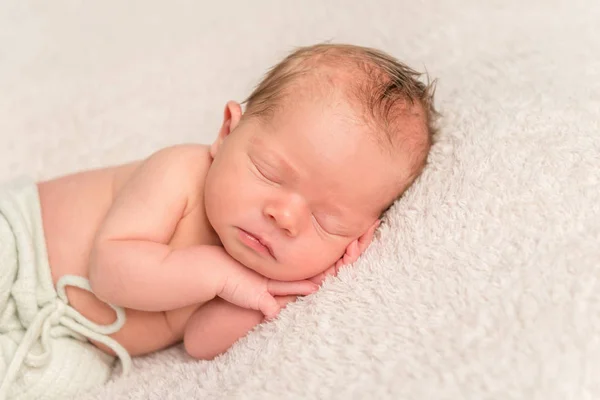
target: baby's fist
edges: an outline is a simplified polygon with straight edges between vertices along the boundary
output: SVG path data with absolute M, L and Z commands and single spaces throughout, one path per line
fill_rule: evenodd
M 307 280 L 289 282 L 273 280 L 267 278 L 242 266 L 238 270 L 227 278 L 221 290 L 219 291 L 218 296 L 229 302 L 244 308 L 252 309 L 261 311 L 267 319 L 274 318 L 279 312 L 281 307 L 274 296 L 297 295 L 307 295 L 313 293 L 318 289 L 318 285 Z
M 259 310 L 264 314 L 267 319 L 272 319 L 279 313 L 281 306 L 274 296 L 301 295 L 308 295 L 317 291 L 319 287 L 318 285 L 308 280 L 288 282 L 272 280 L 268 280 L 267 287 L 267 292 L 263 293 L 262 297 L 259 301 Z

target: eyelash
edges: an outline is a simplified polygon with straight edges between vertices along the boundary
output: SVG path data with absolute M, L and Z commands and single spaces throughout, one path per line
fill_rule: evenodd
M 315 216 L 314 214 L 311 214 L 311 216 L 314 222 L 318 228 L 319 229 L 328 234 L 330 233 L 321 225 L 321 224 Z
M 280 182 L 276 179 L 269 177 L 259 168 L 257 164 L 253 162 L 254 167 L 256 170 L 261 176 L 263 178 L 271 183 L 278 184 L 280 184 Z
M 317 226 L 318 226 L 318 228 L 326 234 L 332 236 L 341 236 L 330 232 L 326 229 L 323 226 L 314 215 L 315 214 L 312 214 L 312 218 Z

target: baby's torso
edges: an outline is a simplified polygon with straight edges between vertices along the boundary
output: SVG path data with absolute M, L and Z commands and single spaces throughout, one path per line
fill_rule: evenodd
M 129 164 L 103 169 L 83 172 L 38 184 L 49 262 L 51 267 L 54 284 L 63 276 L 68 274 L 88 277 L 88 262 L 96 232 L 113 203 L 115 197 L 141 162 L 134 162 Z M 122 344 L 131 355 L 140 355 L 161 349 L 181 340 L 185 325 L 190 316 L 200 305 L 194 305 L 185 308 L 166 312 L 143 312 L 135 310 L 126 310 L 127 320 L 124 327 L 112 337 Z M 171 246 L 178 248 L 200 244 L 219 244 L 218 239 L 208 224 L 204 212 L 204 208 L 202 204 L 180 221 L 170 242 Z M 111 323 L 115 317 L 114 312 L 105 304 L 97 299 L 90 293 L 80 289 L 69 287 L 67 293 L 70 304 L 86 317 L 95 322 L 102 324 Z M 198 153 L 198 163 L 206 163 L 206 172 L 210 164 L 207 148 L 203 146 L 196 146 Z M 198 190 L 203 191 L 204 176 L 198 176 Z

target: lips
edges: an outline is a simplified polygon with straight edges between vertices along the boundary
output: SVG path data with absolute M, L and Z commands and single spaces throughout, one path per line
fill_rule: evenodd
M 251 233 L 240 228 L 239 231 L 239 237 L 243 244 L 260 254 L 269 256 L 275 258 L 274 254 L 271 247 L 269 243 L 259 236 Z

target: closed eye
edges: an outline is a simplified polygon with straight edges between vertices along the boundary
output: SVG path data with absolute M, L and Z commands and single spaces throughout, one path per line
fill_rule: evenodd
M 326 234 L 330 235 L 332 234 L 328 232 L 319 221 L 313 213 L 312 217 L 313 223 L 317 228 L 319 230 Z
M 253 168 L 258 174 L 262 178 L 270 183 L 279 184 L 281 183 L 281 181 L 273 175 L 268 172 L 263 168 L 261 168 L 258 164 L 251 160 Z
M 318 218 L 313 214 L 312 216 L 313 222 L 317 229 L 330 236 L 344 237 L 348 236 L 347 235 L 340 233 L 335 232 L 335 233 L 328 227 L 327 229 L 324 225 L 322 221 L 321 223 Z
M 328 235 L 333 236 L 345 238 L 346 237 L 350 237 L 351 235 L 346 229 L 341 227 L 337 228 L 333 228 L 331 224 L 326 228 L 322 220 L 321 222 L 313 213 L 312 217 L 314 225 L 316 225 L 319 230 Z M 336 226 L 335 222 L 333 226 Z

